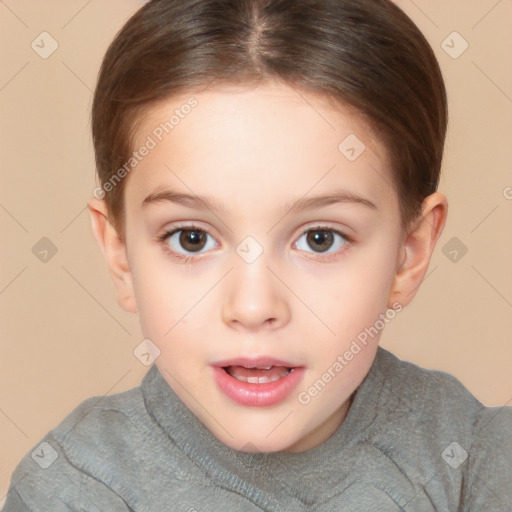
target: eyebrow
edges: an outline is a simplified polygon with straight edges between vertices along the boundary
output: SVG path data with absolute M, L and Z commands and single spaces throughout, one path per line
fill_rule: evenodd
M 342 189 L 338 189 L 328 194 L 314 197 L 305 197 L 286 203 L 283 207 L 284 213 L 297 213 L 306 210 L 323 207 L 339 203 L 348 203 L 359 204 L 375 210 L 377 210 L 377 206 L 371 201 L 355 193 Z M 176 191 L 168 189 L 159 189 L 149 194 L 141 203 L 141 208 L 151 204 L 168 202 L 181 205 L 198 210 L 209 210 L 227 213 L 228 209 L 223 205 L 210 196 L 200 196 Z

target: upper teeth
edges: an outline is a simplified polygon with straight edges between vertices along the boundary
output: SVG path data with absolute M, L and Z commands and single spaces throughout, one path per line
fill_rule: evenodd
M 245 382 L 256 384 L 261 384 L 268 383 L 276 381 L 285 376 L 289 374 L 291 370 L 286 369 L 279 375 L 277 375 L 271 378 L 265 376 L 259 377 L 245 377 L 243 376 L 231 375 L 235 378 L 240 381 Z

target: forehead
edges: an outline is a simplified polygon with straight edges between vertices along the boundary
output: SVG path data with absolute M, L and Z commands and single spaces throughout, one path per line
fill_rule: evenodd
M 167 98 L 147 109 L 138 124 L 133 145 L 136 151 L 151 139 L 153 147 L 129 176 L 126 194 L 139 205 L 149 193 L 162 186 L 168 186 L 183 192 L 214 197 L 224 204 L 247 206 L 247 202 L 257 202 L 264 199 L 267 206 L 273 201 L 280 204 L 295 198 L 343 187 L 356 194 L 393 200 L 392 178 L 388 164 L 386 151 L 368 123 L 350 107 L 330 102 L 326 98 L 279 84 L 266 85 L 250 88 L 227 86 Z

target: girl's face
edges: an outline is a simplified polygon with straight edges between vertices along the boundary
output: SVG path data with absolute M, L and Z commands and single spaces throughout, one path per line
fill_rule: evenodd
M 150 148 L 137 152 L 140 162 L 127 178 L 125 193 L 127 255 L 143 332 L 161 351 L 155 362 L 164 378 L 184 403 L 219 440 L 236 450 L 251 442 L 259 451 L 303 451 L 316 446 L 332 435 L 347 415 L 350 396 L 370 369 L 377 349 L 383 317 L 390 306 L 390 290 L 403 252 L 398 200 L 384 149 L 360 120 L 343 108 L 335 110 L 319 98 L 282 85 L 267 85 L 251 89 L 216 89 L 166 100 L 149 110 L 137 132 L 134 148 Z

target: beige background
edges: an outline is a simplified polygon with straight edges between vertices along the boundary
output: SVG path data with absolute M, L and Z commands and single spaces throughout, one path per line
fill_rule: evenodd
M 44 1 L 10 0 L 0 3 L 1 65 L 0 74 L 0 141 L 1 175 L 0 198 L 1 253 L 0 276 L 0 506 L 4 500 L 11 473 L 21 457 L 85 398 L 118 392 L 138 385 L 147 368 L 132 354 L 142 337 L 136 316 L 124 312 L 117 304 L 109 274 L 91 232 L 86 203 L 95 185 L 89 114 L 99 64 L 109 42 L 127 18 L 144 2 L 132 0 L 48 0 Z M 398 0 L 398 4 L 411 16 L 433 45 L 446 79 L 450 103 L 450 124 L 440 190 L 449 197 L 449 218 L 425 281 L 413 302 L 386 329 L 381 344 L 402 358 L 456 375 L 485 405 L 512 405 L 512 230 L 512 75 L 510 65 L 512 3 L 507 0 Z M 45 30 L 58 42 L 58 49 L 45 60 L 30 45 Z M 470 45 L 458 58 L 451 58 L 440 45 L 454 30 Z M 43 263 L 31 249 L 46 236 L 58 250 Z M 462 49 L 463 40 L 450 35 L 446 43 L 452 53 Z M 468 248 L 463 257 L 460 243 Z

